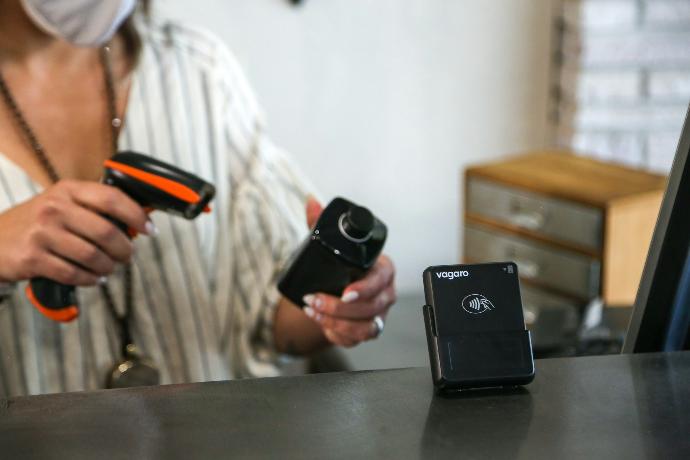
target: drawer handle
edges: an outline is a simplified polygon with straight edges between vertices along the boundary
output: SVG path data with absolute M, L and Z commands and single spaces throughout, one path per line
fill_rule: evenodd
M 524 260 L 514 259 L 514 262 L 518 265 L 519 271 L 521 276 L 528 278 L 535 278 L 539 276 L 540 271 L 540 267 L 537 263 L 530 261 Z
M 510 219 L 513 224 L 519 227 L 526 228 L 532 230 L 536 230 L 541 229 L 544 223 L 545 219 L 543 214 L 539 212 L 518 212 L 511 215 Z
M 523 309 L 524 319 L 527 326 L 532 326 L 536 321 L 539 315 L 539 308 L 533 305 L 529 304 L 524 304 Z
M 543 210 L 533 210 L 525 209 L 525 206 L 519 198 L 513 197 L 510 203 L 511 214 L 510 219 L 514 225 L 532 230 L 538 230 L 544 225 L 545 217 Z

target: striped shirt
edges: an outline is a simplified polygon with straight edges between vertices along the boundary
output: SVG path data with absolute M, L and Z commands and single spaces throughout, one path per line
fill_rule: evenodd
M 272 321 L 279 295 L 275 286 L 280 270 L 307 231 L 304 205 L 309 187 L 285 153 L 274 147 L 262 132 L 261 111 L 235 59 L 220 41 L 207 33 L 170 22 L 142 26 L 143 54 L 134 75 L 119 148 L 144 153 L 178 166 L 214 183 L 218 191 L 211 212 L 191 221 L 159 212 L 151 215 L 161 234 L 155 238 L 143 237 L 136 239 L 133 266 L 135 301 L 130 322 L 135 344 L 160 368 L 162 384 L 279 375 L 281 359 L 272 345 Z M 103 388 L 109 371 L 121 358 L 119 333 L 98 288 L 78 288 L 81 317 L 64 325 L 46 319 L 31 306 L 24 296 L 25 282 L 18 283 L 0 306 L 0 397 Z M 42 189 L 0 152 L 0 213 L 36 195 Z M 122 269 L 108 278 L 118 308 L 122 310 Z

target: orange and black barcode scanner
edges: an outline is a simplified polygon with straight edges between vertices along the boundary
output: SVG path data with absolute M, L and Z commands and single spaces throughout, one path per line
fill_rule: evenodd
M 202 212 L 210 212 L 208 204 L 215 195 L 215 186 L 192 174 L 146 155 L 132 152 L 120 152 L 105 162 L 104 183 L 120 189 L 147 210 L 159 210 L 178 215 L 190 220 L 195 218 Z M 46 278 L 33 278 L 26 288 L 26 295 L 34 306 L 45 316 L 58 322 L 69 322 L 76 318 L 79 313 L 75 292 L 75 286 L 62 284 Z M 112 217 L 107 217 L 130 237 L 134 237 L 137 233 Z

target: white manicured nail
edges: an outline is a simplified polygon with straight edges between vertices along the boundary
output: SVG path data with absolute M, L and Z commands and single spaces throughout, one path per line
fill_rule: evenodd
M 145 223 L 146 234 L 149 236 L 158 236 L 159 234 L 159 230 L 151 220 L 150 220 Z
M 380 295 L 380 302 L 386 305 L 389 303 L 389 298 L 387 294 L 385 292 Z
M 360 294 L 356 291 L 350 291 L 346 293 L 341 297 L 341 301 L 345 303 L 350 303 L 358 299 Z
M 315 317 L 315 313 L 313 309 L 310 307 L 304 307 L 304 309 L 303 310 L 308 317 L 313 318 Z
M 99 285 L 103 285 L 107 284 L 108 280 L 109 279 L 105 276 L 103 276 L 98 279 L 98 283 Z
M 314 294 L 308 294 L 303 297 L 303 302 L 307 305 L 317 310 L 321 310 L 322 304 L 322 299 Z
M 314 294 L 308 294 L 303 297 L 303 301 L 305 305 L 312 306 L 313 302 L 314 302 L 315 296 Z

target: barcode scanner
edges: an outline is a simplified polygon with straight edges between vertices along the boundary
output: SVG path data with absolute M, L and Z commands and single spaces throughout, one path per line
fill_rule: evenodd
M 215 187 L 197 176 L 146 155 L 132 152 L 120 152 L 105 162 L 104 183 L 118 188 L 128 195 L 148 212 L 159 210 L 186 218 L 190 220 L 195 218 L 202 212 L 211 212 L 208 204 L 215 196 Z M 66 322 L 74 320 L 79 313 L 75 291 L 75 286 L 62 284 L 46 278 L 37 277 L 32 279 L 26 288 L 26 294 L 31 303 L 45 316 L 55 321 Z M 138 233 L 114 218 L 105 216 L 132 239 Z

